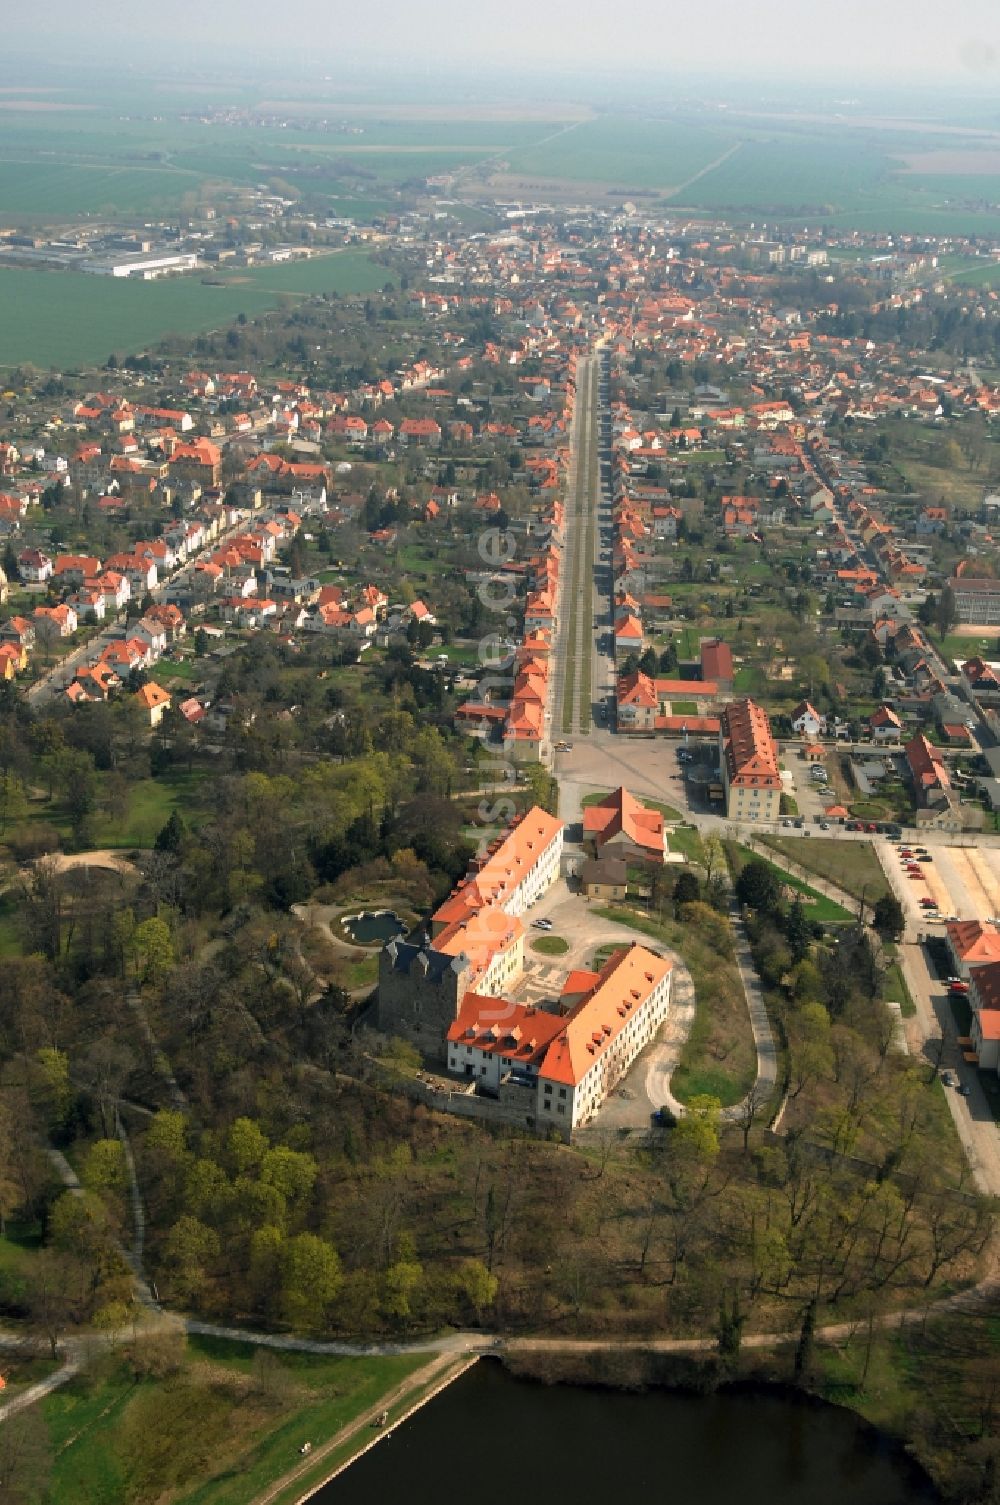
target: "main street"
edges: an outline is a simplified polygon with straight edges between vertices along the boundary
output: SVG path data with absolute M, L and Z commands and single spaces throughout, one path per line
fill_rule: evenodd
M 554 744 L 567 735 L 591 733 L 595 716 L 601 725 L 610 714 L 608 698 L 614 687 L 612 626 L 610 429 L 606 401 L 606 368 L 601 353 L 581 358 L 577 368 L 577 399 L 574 410 L 565 516 L 559 618 L 553 666 L 550 737 Z

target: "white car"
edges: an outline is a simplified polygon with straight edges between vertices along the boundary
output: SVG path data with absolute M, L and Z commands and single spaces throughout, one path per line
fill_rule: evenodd
M 539 919 L 532 922 L 533 928 L 537 928 L 544 931 L 550 931 L 553 927 L 553 922 L 547 919 Z

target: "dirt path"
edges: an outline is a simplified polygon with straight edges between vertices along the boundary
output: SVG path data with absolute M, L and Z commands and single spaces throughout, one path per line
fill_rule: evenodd
M 138 870 L 134 863 L 122 856 L 120 852 L 113 849 L 97 849 L 73 854 L 53 853 L 40 860 L 52 865 L 57 872 L 67 871 L 79 868 L 95 867 L 112 870 L 124 876 L 139 876 Z
M 391 1424 L 379 1428 L 366 1444 L 329 1474 L 305 1488 L 296 1498 L 296 1505 L 310 1498 L 371 1447 L 388 1436 L 417 1409 L 435 1396 L 476 1361 L 475 1357 L 456 1361 L 453 1355 L 437 1355 L 426 1365 L 415 1371 L 393 1390 L 343 1427 L 322 1445 L 313 1448 L 299 1463 L 252 1500 L 248 1505 L 270 1505 L 299 1481 L 313 1474 L 316 1466 L 366 1429 L 371 1428 L 383 1413 L 393 1410 L 419 1390 L 430 1387 L 413 1406 L 404 1406 L 402 1413 L 394 1418 Z

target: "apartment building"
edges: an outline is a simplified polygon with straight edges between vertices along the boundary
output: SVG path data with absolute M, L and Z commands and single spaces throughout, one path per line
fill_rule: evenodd
M 776 747 L 767 713 L 749 698 L 732 703 L 722 713 L 720 729 L 720 760 L 727 818 L 738 820 L 767 821 L 778 819 L 780 811 L 781 781 Z
M 447 1032 L 448 1072 L 472 1080 L 510 1105 L 520 1099 L 527 1126 L 556 1133 L 568 1140 L 574 1130 L 590 1121 L 665 1020 L 670 1002 L 672 964 L 635 942 L 613 953 L 599 972 L 577 971 L 567 975 L 558 1014 L 474 993 L 465 994 L 458 1016 Z

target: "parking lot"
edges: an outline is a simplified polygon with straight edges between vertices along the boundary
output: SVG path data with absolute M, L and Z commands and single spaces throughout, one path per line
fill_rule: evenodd
M 911 875 L 897 848 L 904 844 L 879 841 L 876 845 L 884 868 L 903 906 L 908 925 L 930 930 L 937 928 L 952 914 L 964 919 L 988 920 L 1000 915 L 1000 850 L 969 845 L 945 845 L 935 842 L 930 852 L 932 861 L 912 864 L 920 873 Z M 915 853 L 922 849 L 918 840 L 907 844 L 906 849 Z M 930 908 L 922 900 L 932 900 L 937 912 L 925 913 Z

